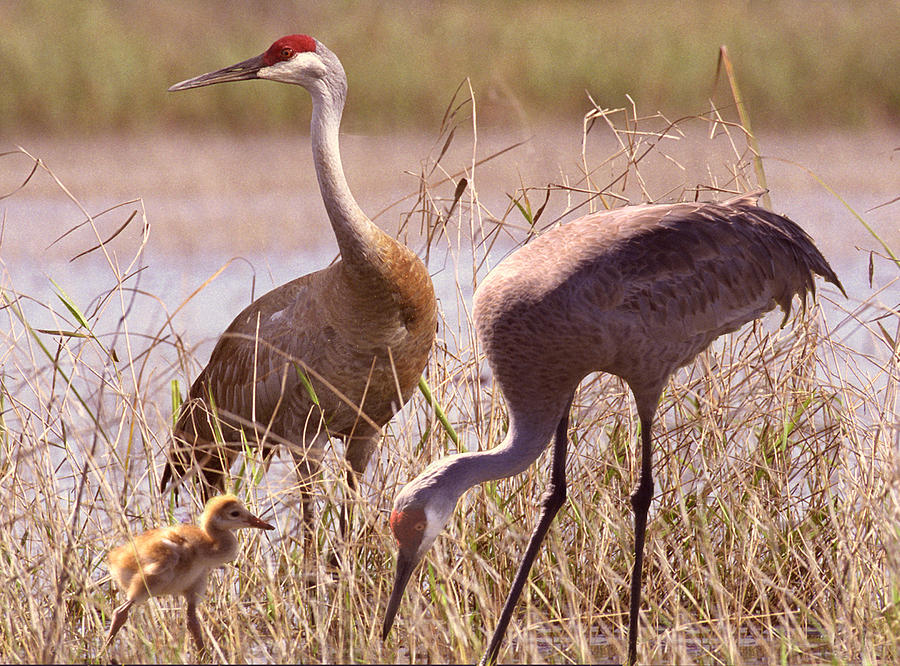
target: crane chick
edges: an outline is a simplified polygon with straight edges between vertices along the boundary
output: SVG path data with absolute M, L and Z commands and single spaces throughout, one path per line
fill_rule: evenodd
M 132 542 L 120 546 L 109 552 L 108 561 L 112 576 L 127 595 L 126 601 L 115 609 L 105 647 L 109 647 L 116 634 L 125 622 L 132 606 L 142 603 L 153 596 L 182 594 L 187 600 L 187 626 L 200 652 L 204 650 L 201 628 L 196 613 L 197 599 L 205 587 L 208 574 L 211 570 L 234 560 L 238 551 L 238 542 L 233 530 L 247 527 L 270 530 L 275 527 L 251 514 L 234 495 L 220 495 L 208 500 L 198 525 L 184 524 L 149 530 L 135 537 Z

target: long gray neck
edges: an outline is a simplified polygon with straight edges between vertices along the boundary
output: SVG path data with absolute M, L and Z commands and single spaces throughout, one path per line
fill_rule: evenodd
M 313 102 L 311 125 L 311 139 L 314 162 L 321 194 L 338 243 L 343 260 L 348 263 L 361 265 L 371 260 L 381 236 L 387 236 L 367 218 L 353 197 L 343 172 L 339 146 L 339 131 L 346 87 L 345 79 L 340 69 L 339 76 L 329 77 L 318 89 L 311 91 Z
M 511 423 L 507 436 L 501 444 L 487 451 L 471 452 L 451 455 L 437 461 L 419 477 L 424 485 L 437 485 L 453 503 L 468 489 L 487 481 L 501 479 L 523 472 L 532 464 L 546 447 L 554 433 L 552 428 L 545 430 L 515 429 Z

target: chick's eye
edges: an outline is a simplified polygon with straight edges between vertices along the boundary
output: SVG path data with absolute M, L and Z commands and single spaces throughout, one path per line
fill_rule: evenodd
M 230 513 L 231 516 L 236 518 L 237 517 L 239 516 L 239 511 L 235 510 Z

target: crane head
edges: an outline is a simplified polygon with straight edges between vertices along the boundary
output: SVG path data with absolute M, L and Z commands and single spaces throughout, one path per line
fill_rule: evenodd
M 201 521 L 204 526 L 209 525 L 221 530 L 232 530 L 247 527 L 268 530 L 273 530 L 275 527 L 250 513 L 239 499 L 233 495 L 227 494 L 211 498 L 206 504 Z
M 277 40 L 263 53 L 233 65 L 177 83 L 169 88 L 170 92 L 205 86 L 220 83 L 253 79 L 266 79 L 308 86 L 312 81 L 320 79 L 327 73 L 328 65 L 323 57 L 325 50 L 314 38 L 300 34 L 296 34 L 283 37 Z
M 398 545 L 397 561 L 394 582 L 383 625 L 383 640 L 388 635 L 405 589 L 413 571 L 443 529 L 454 509 L 459 495 L 456 491 L 440 484 L 439 477 L 433 476 L 433 466 L 402 489 L 395 500 L 390 519 L 390 526 Z

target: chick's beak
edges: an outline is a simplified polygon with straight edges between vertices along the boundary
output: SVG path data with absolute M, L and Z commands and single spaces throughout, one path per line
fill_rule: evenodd
M 251 514 L 247 518 L 247 522 L 250 527 L 267 530 L 273 530 L 276 528 L 267 522 Z
M 236 64 L 186 80 L 172 86 L 167 90 L 170 92 L 205 86 L 219 83 L 244 80 L 258 78 L 258 71 L 266 66 L 262 54 Z
M 415 552 L 408 552 L 400 549 L 397 558 L 397 563 L 393 587 L 390 599 L 387 608 L 384 621 L 382 639 L 386 640 L 401 602 L 405 588 L 420 558 L 419 558 Z

